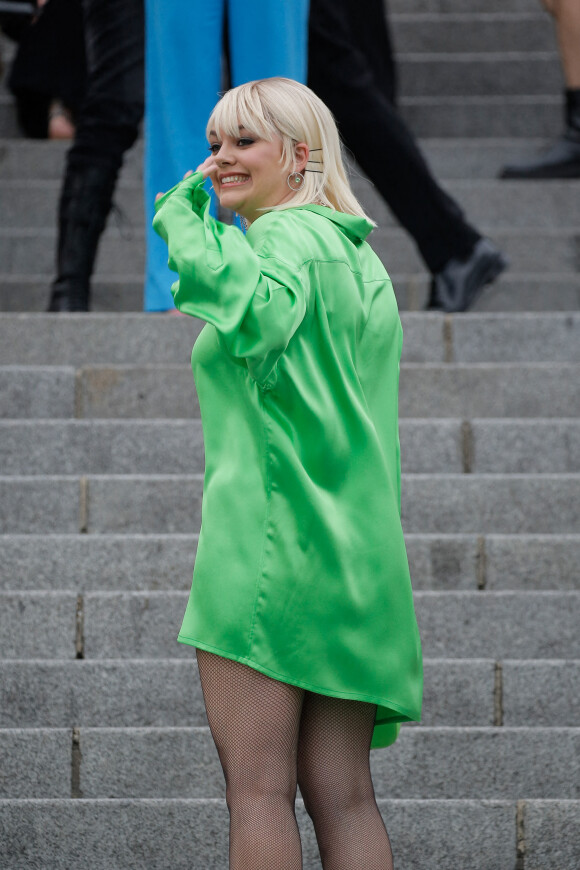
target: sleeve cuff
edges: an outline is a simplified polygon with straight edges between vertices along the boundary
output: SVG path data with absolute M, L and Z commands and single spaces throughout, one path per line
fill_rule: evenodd
M 201 171 L 197 171 L 181 181 L 168 191 L 163 194 L 154 204 L 156 215 L 169 198 L 175 194 L 182 195 L 190 199 L 189 193 L 205 181 Z

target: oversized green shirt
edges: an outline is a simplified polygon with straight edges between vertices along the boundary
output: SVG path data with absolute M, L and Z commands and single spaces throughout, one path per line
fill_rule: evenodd
M 422 660 L 400 518 L 400 466 L 398 424 L 398 381 L 402 330 L 392 287 L 384 267 L 365 240 L 372 226 L 364 219 L 315 205 L 266 212 L 253 223 L 246 235 L 211 218 L 200 172 L 181 182 L 158 202 L 154 227 L 169 245 L 169 265 L 180 277 L 172 289 L 177 309 L 207 322 L 193 348 L 192 365 L 201 410 L 206 460 L 201 529 L 191 594 L 178 640 L 246 664 L 274 678 L 322 694 L 378 704 L 373 746 L 389 745 L 396 738 L 400 722 L 421 718 Z

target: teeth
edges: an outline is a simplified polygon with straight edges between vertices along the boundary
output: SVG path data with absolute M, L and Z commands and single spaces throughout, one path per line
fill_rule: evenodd
M 232 183 L 239 183 L 243 182 L 247 180 L 248 176 L 233 175 L 222 178 L 221 184 Z

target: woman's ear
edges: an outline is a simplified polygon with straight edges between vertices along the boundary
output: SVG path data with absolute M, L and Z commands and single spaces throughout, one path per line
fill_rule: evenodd
M 295 164 L 295 171 L 298 172 L 303 173 L 309 158 L 309 146 L 303 142 L 299 142 L 294 146 Z

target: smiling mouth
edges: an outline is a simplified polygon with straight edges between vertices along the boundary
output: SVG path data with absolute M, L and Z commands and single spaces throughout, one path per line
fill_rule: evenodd
M 231 176 L 226 176 L 220 179 L 220 183 L 221 187 L 228 186 L 235 186 L 243 184 L 250 180 L 248 175 L 229 175 Z

